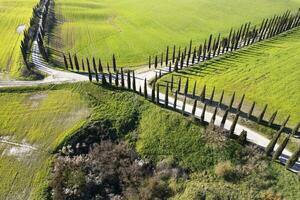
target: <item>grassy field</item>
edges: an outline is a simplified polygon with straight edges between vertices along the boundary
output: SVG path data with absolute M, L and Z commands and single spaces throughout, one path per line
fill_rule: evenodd
M 10 75 L 15 78 L 21 75 L 21 71 L 20 70 L 22 66 L 21 60 L 20 43 L 23 38 L 22 28 L 18 26 L 25 25 L 27 29 L 30 18 L 32 15 L 32 9 L 36 4 L 39 0 L 0 0 L 0 36 L 1 40 L 0 45 L 0 79 L 8 79 Z
M 237 52 L 206 63 L 192 67 L 186 70 L 174 74 L 176 84 L 180 76 L 184 78 L 184 85 L 187 77 L 190 79 L 190 93 L 193 89 L 194 82 L 197 81 L 197 93 L 199 96 L 204 84 L 206 84 L 208 88 L 207 98 L 209 98 L 214 85 L 216 88 L 216 99 L 219 99 L 222 89 L 224 89 L 227 103 L 228 105 L 233 92 L 237 93 L 236 103 L 237 105 L 242 95 L 246 94 L 246 101 L 243 110 L 247 113 L 253 101 L 257 102 L 256 116 L 261 112 L 266 103 L 269 105 L 266 116 L 270 117 L 274 111 L 279 110 L 276 122 L 281 123 L 290 113 L 291 117 L 289 125 L 292 126 L 299 122 L 300 104 L 300 72 L 299 68 L 300 60 L 299 56 L 300 50 L 299 51 L 300 44 L 299 40 L 300 34 L 300 28 L 287 34 L 282 35 L 276 38 L 255 45 Z M 171 75 L 163 77 L 161 81 L 170 81 Z
M 203 184 L 208 181 L 211 183 L 207 187 L 213 188 L 217 186 L 223 188 L 217 195 L 237 195 L 246 194 L 250 187 L 253 191 L 248 197 L 253 197 L 268 189 L 271 189 L 281 194 L 288 199 L 293 199 L 299 195 L 299 190 L 295 189 L 299 181 L 297 176 L 286 171 L 283 167 L 273 163 L 267 168 L 265 174 L 261 171 L 251 171 L 251 175 L 240 179 L 238 183 L 229 183 L 214 175 L 214 166 L 223 161 L 231 161 L 237 169 L 244 162 L 243 147 L 231 140 L 222 140 L 219 135 L 206 132 L 204 128 L 194 123 L 192 119 L 185 118 L 180 114 L 163 109 L 143 100 L 143 98 L 129 92 L 107 88 L 88 83 L 78 83 L 80 84 L 9 90 L 2 90 L 0 97 L 1 102 L 0 109 L 2 111 L 0 132 L 1 139 L 32 146 L 37 149 L 30 149 L 1 142 L 0 147 L 0 176 L 1 182 L 0 199 L 41 199 L 45 198 L 49 175 L 54 157 L 53 150 L 81 127 L 91 121 L 103 121 L 110 125 L 109 129 L 121 138 L 125 138 L 131 146 L 135 147 L 141 156 L 145 159 L 152 159 L 155 163 L 168 158 L 193 173 L 188 181 L 170 182 L 170 186 L 176 191 L 175 199 L 186 199 L 183 197 L 192 197 L 203 190 Z M 253 186 L 256 181 L 263 183 L 259 186 Z M 199 188 L 192 188 L 193 184 L 199 184 Z
M 78 93 L 68 89 L 62 89 L 54 90 L 44 89 L 46 90 L 21 91 L 17 90 L 12 92 L 4 91 L 0 93 L 0 108 L 1 112 L 0 119 L 0 139 L 5 141 L 17 143 L 23 145 L 29 145 L 35 149 L 32 149 L 14 144 L 9 144 L 0 142 L 0 180 L 1 184 L 0 191 L 0 199 L 28 199 L 35 189 L 41 188 L 45 184 L 45 180 L 49 172 L 49 168 L 53 157 L 51 153 L 56 147 L 68 135 L 72 133 L 74 129 L 79 128 L 85 121 L 89 114 L 88 106 L 82 99 Z
M 265 17 L 269 17 L 283 12 L 288 9 L 297 10 L 300 5 L 300 0 L 294 0 L 281 1 L 277 0 L 229 0 L 225 1 L 221 0 L 175 0 L 171 1 L 147 0 L 142 1 L 136 0 L 117 1 L 113 0 L 94 1 L 88 0 L 56 0 L 55 9 L 58 21 L 51 37 L 51 47 L 66 52 L 76 53 L 81 57 L 91 57 L 89 56 L 101 57 L 104 63 L 111 60 L 112 54 L 115 53 L 120 64 L 124 66 L 135 66 L 147 63 L 148 56 L 164 52 L 167 45 L 186 46 L 192 38 L 197 44 L 207 38 L 209 34 L 228 33 L 231 27 L 238 28 L 242 24 L 250 21 L 254 23 L 259 23 Z

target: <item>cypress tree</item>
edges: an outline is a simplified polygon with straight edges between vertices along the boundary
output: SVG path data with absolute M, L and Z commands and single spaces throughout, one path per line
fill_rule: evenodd
M 70 53 L 69 54 L 69 61 L 71 69 L 71 70 L 75 69 L 73 67 L 73 63 Z
M 172 72 L 171 63 L 170 61 L 169 66 L 169 72 Z
M 207 52 L 206 45 L 206 40 L 205 40 L 203 48 L 203 61 L 205 61 L 206 57 L 206 50 Z
M 121 84 L 122 88 L 126 88 L 125 87 L 124 74 L 123 69 L 122 67 L 121 70 Z
M 190 58 L 192 51 L 192 40 L 190 40 L 189 48 L 188 55 Z
M 240 112 L 244 101 L 245 95 L 245 93 L 242 97 L 237 109 L 238 112 Z
M 215 87 L 213 87 L 213 89 L 210 99 L 210 104 L 212 104 L 214 99 L 215 91 Z
M 222 90 L 222 93 L 219 101 L 218 106 L 219 107 L 222 105 L 224 96 L 224 90 Z
M 163 77 L 162 76 L 162 72 L 163 71 L 159 70 L 159 78 Z
M 173 109 L 176 110 L 177 105 L 178 91 L 175 91 L 175 95 L 174 100 Z
M 188 77 L 187 80 L 185 84 L 184 95 L 186 96 L 188 93 L 189 81 Z
M 184 52 L 182 52 L 180 63 L 180 68 L 181 70 L 184 66 L 184 60 L 185 60 L 184 56 Z
M 200 99 L 203 103 L 205 101 L 206 87 L 206 86 L 205 84 L 200 95 Z
M 193 91 L 192 97 L 195 98 L 196 93 L 197 81 L 195 81 Z
M 234 133 L 239 117 L 239 115 L 241 114 L 237 113 L 231 126 L 229 134 L 230 134 L 229 137 L 233 138 Z
M 103 73 L 103 67 L 101 61 L 101 59 L 99 57 L 98 64 L 98 68 L 100 73 Z
M 95 62 L 94 58 L 93 61 L 93 66 L 95 74 L 96 81 L 99 82 L 99 78 L 96 65 Z
M 167 46 L 166 53 L 166 58 L 165 62 L 166 66 L 168 65 L 169 55 L 169 46 Z
M 152 91 L 151 96 L 152 102 L 155 103 L 155 92 L 156 88 L 155 87 L 155 83 L 153 83 L 152 85 L 152 89 L 151 93 Z
M 197 99 L 195 99 L 194 102 L 192 112 L 192 116 L 195 116 L 197 105 Z
M 181 87 L 181 75 L 178 83 L 178 90 L 177 88 L 178 93 L 180 93 Z
M 147 82 L 145 77 L 144 82 L 144 96 L 146 100 L 148 98 L 147 89 Z
M 135 75 L 135 71 L 133 69 L 133 91 L 136 92 L 137 91 L 136 88 L 136 84 Z
M 218 107 L 215 107 L 215 109 L 212 116 L 211 121 L 210 123 L 213 124 L 215 123 L 216 116 L 218 111 Z
M 268 106 L 268 104 L 266 104 L 262 112 L 259 116 L 258 119 L 258 123 L 261 123 L 262 122 Z
M 76 54 L 75 53 L 74 58 L 75 66 L 77 71 L 79 71 L 79 64 L 78 59 Z
M 115 55 L 113 53 L 113 59 L 112 57 L 113 65 L 113 71 L 116 72 L 117 67 Z
M 170 87 L 171 91 L 173 91 L 174 85 L 174 75 L 172 74 L 171 78 Z
M 119 72 L 117 70 L 115 77 L 115 84 L 118 88 L 119 84 Z
M 269 126 L 272 126 L 273 122 L 274 122 L 278 112 L 279 111 L 275 111 L 272 115 L 268 123 Z
M 248 113 L 248 118 L 250 118 L 251 117 L 255 107 L 256 103 L 255 101 L 254 101 Z
M 204 105 L 200 119 L 200 120 L 203 124 L 205 121 L 205 114 L 207 106 L 207 104 L 204 104 Z
M 226 109 L 222 119 L 221 122 L 221 123 L 220 127 L 223 128 L 224 128 L 225 122 L 226 124 L 227 117 L 229 113 L 229 109 Z
M 149 69 L 151 69 L 151 56 L 149 56 L 149 60 L 148 65 L 149 63 Z
M 92 82 L 92 76 L 89 62 L 88 58 L 86 58 L 88 70 L 88 73 L 90 82 Z
M 265 150 L 266 151 L 266 155 L 269 156 L 271 155 L 278 140 L 286 125 L 289 120 L 290 116 L 288 116 L 286 120 L 283 123 L 280 128 L 275 135 L 271 140 L 270 142 L 267 146 Z
M 196 56 L 197 51 L 195 47 L 194 50 L 192 59 L 192 63 L 194 66 L 195 62 Z
M 161 55 L 161 64 L 160 62 L 162 68 L 163 64 L 163 52 Z
M 182 115 L 186 114 L 185 113 L 186 100 L 186 96 L 185 95 L 182 107 Z
M 156 98 L 157 96 L 156 103 L 159 104 L 160 104 L 160 100 L 159 96 L 160 90 L 160 85 L 161 84 L 157 83 L 156 92 Z
M 158 64 L 158 58 L 156 54 L 155 59 L 155 66 L 154 64 L 155 70 L 157 68 Z
M 235 92 L 234 92 L 231 99 L 229 106 L 229 109 L 231 109 L 233 105 L 235 98 Z
M 101 77 L 102 79 L 102 84 L 105 85 L 107 84 L 106 78 L 104 73 L 103 72 Z
M 84 73 L 85 69 L 84 60 L 82 58 L 81 62 L 82 60 L 82 69 Z
M 209 37 L 207 51 L 209 52 L 211 49 L 212 35 L 211 33 Z
M 110 72 L 110 67 L 108 61 L 107 64 L 107 71 Z
M 110 71 L 109 73 L 109 85 L 113 86 L 112 85 L 112 75 Z
M 68 64 L 65 54 L 63 54 L 63 57 L 66 70 L 68 70 Z
M 141 86 L 140 84 L 139 91 L 139 95 L 142 96 L 142 91 Z
M 298 148 L 292 155 L 288 160 L 286 164 L 286 168 L 288 169 L 293 167 L 296 163 L 298 160 L 300 156 L 300 145 L 298 145 Z
M 202 44 L 200 44 L 198 51 L 198 61 L 197 59 L 198 63 L 201 61 L 202 49 Z
M 131 89 L 131 77 L 129 69 L 127 72 L 127 86 L 130 91 Z
M 175 62 L 176 48 L 175 44 L 173 48 L 172 62 L 173 64 Z
M 166 86 L 165 97 L 165 107 L 168 107 L 168 103 L 169 97 L 168 98 L 169 92 L 169 86 L 168 82 Z
M 174 69 L 175 72 L 178 72 L 178 61 L 179 63 L 178 57 L 175 62 Z

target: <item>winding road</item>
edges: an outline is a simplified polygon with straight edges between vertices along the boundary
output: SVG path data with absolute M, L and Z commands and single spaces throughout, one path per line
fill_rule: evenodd
M 33 63 L 36 69 L 47 75 L 46 79 L 35 81 L 0 81 L 0 87 L 12 87 L 29 86 L 33 86 L 47 84 L 53 84 L 72 83 L 85 81 L 89 81 L 88 75 L 79 74 L 71 72 L 65 71 L 60 70 L 49 67 L 46 61 L 42 58 L 36 38 L 33 44 L 32 53 Z M 238 135 L 244 130 L 247 131 L 247 138 L 249 142 L 256 144 L 262 147 L 266 147 L 269 143 L 269 139 L 268 139 L 258 132 L 238 123 L 235 129 L 235 134 Z M 154 79 L 159 70 L 151 70 L 141 71 L 135 73 L 136 81 L 136 86 L 137 88 L 141 87 L 142 93 L 144 93 L 144 80 L 146 79 L 148 83 L 150 80 Z M 293 154 L 285 148 L 279 160 L 284 163 L 287 159 L 287 158 Z M 210 122 L 213 115 L 214 114 L 206 110 L 205 121 Z M 185 113 L 192 113 L 193 105 L 189 104 L 186 104 L 185 109 Z M 295 172 L 300 172 L 300 161 L 298 161 L 292 170 Z M 221 125 L 222 116 L 218 115 L 216 116 L 215 125 Z M 200 118 L 202 112 L 202 108 L 197 107 L 195 115 L 196 117 Z M 177 104 L 176 108 L 181 112 L 183 103 L 181 100 L 177 100 Z M 225 129 L 229 130 L 233 121 L 227 120 L 224 127 Z M 165 93 L 160 93 L 159 95 L 160 101 L 163 105 L 165 98 Z M 162 74 L 166 74 L 169 73 L 169 68 L 168 67 L 160 69 Z M 169 101 L 168 105 L 173 108 L 174 99 L 169 96 Z M 147 90 L 148 96 L 151 96 L 151 88 L 147 83 Z M 275 150 L 278 146 L 276 144 Z M 127 79 L 126 75 L 124 79 Z

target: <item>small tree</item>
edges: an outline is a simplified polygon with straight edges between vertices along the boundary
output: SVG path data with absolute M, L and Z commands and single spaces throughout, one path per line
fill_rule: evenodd
M 295 128 L 293 130 L 287 137 L 286 135 L 283 141 L 276 150 L 274 154 L 273 155 L 272 159 L 275 160 L 279 159 L 280 156 L 287 145 L 289 140 L 290 140 L 290 137 L 294 136 L 297 132 L 300 126 L 300 121 Z
M 172 73 L 171 77 L 170 88 L 172 92 L 174 85 L 174 75 Z
M 239 113 L 240 110 L 241 111 L 242 106 L 245 98 L 245 93 L 242 97 L 237 109 Z
M 268 106 L 268 104 L 266 104 L 262 112 L 259 116 L 258 119 L 258 123 L 261 123 L 262 122 Z
M 96 65 L 94 61 L 95 61 L 93 58 L 93 64 L 94 62 L 93 66 L 95 74 L 96 81 L 99 82 L 99 79 Z
M 68 64 L 65 54 L 63 54 L 63 57 L 66 70 L 68 70 Z
M 192 97 L 195 98 L 196 93 L 197 81 L 195 81 L 193 91 Z
M 178 91 L 175 91 L 174 101 L 173 108 L 175 111 L 177 106 L 177 105 Z
M 206 87 L 206 86 L 205 84 L 200 95 L 200 99 L 203 103 L 205 101 Z
M 158 58 L 156 54 L 155 59 L 155 66 L 154 64 L 155 70 L 157 68 L 158 64 Z
M 153 83 L 152 86 L 152 92 L 151 99 L 152 97 L 152 102 L 155 103 L 155 94 L 156 88 L 155 87 L 155 83 Z
M 113 86 L 112 85 L 112 75 L 110 71 L 109 73 L 109 85 Z
M 267 156 L 270 156 L 271 155 L 278 140 L 286 125 L 289 120 L 290 116 L 288 116 L 286 120 L 283 123 L 280 128 L 270 142 L 267 146 L 265 150 Z
M 185 84 L 184 95 L 187 95 L 188 93 L 189 81 L 188 77 Z
M 157 100 L 156 98 L 156 103 L 159 104 L 160 104 L 160 100 L 159 95 L 160 91 L 160 87 L 159 83 L 157 83 L 156 92 Z
M 132 80 L 133 84 L 133 91 L 136 92 L 136 83 L 135 76 L 135 72 L 134 69 L 132 73 L 133 75 L 132 79 L 134 80 Z
M 165 107 L 169 107 L 168 106 L 169 96 L 168 98 L 169 94 L 169 86 L 168 82 L 166 86 L 165 97 Z
M 77 71 L 79 71 L 79 64 L 78 59 L 76 54 L 75 53 L 74 58 L 75 66 Z
M 247 131 L 243 130 L 240 134 L 237 140 L 239 144 L 240 143 L 242 145 L 246 145 L 247 143 Z
M 81 60 L 82 64 L 82 69 L 84 73 L 85 70 L 84 60 L 83 59 Z
M 185 95 L 182 107 L 182 115 L 186 114 L 185 113 L 186 100 L 186 96 Z
M 288 160 L 286 164 L 286 168 L 288 169 L 293 167 L 296 163 L 298 160 L 300 156 L 300 145 L 298 145 L 298 148 L 292 155 Z
M 129 69 L 127 72 L 127 87 L 130 91 L 131 89 L 131 77 Z
M 222 93 L 219 101 L 218 106 L 219 107 L 222 105 L 224 96 L 224 90 L 222 90 Z
M 256 103 L 255 100 L 252 104 L 252 105 L 248 113 L 248 118 L 250 118 L 251 117 L 255 107 Z
M 99 61 L 98 66 L 99 72 L 102 73 L 103 71 L 103 66 L 102 65 L 100 57 L 99 59 L 98 63 Z
M 204 104 L 204 105 L 200 119 L 200 120 L 203 124 L 205 121 L 205 114 L 207 106 L 207 104 Z
M 279 111 L 275 111 L 272 115 L 268 123 L 269 126 L 272 126 L 273 122 L 274 122 L 278 112 Z
M 118 88 L 119 84 L 119 72 L 117 70 L 115 77 L 115 84 Z
M 73 64 L 72 57 L 71 59 L 71 54 L 69 52 L 69 61 L 71 69 L 72 71 L 74 69 Z
M 124 75 L 123 68 L 121 68 L 121 85 L 123 89 L 125 86 Z
M 104 73 L 103 72 L 101 77 L 102 79 L 102 84 L 105 85 L 107 84 L 106 78 Z
M 229 106 L 229 109 L 231 109 L 233 105 L 235 98 L 235 92 L 234 92 L 231 99 Z
M 149 60 L 148 65 L 149 63 L 149 69 L 151 69 L 151 56 L 149 56 Z
M 117 67 L 115 55 L 113 53 L 113 59 L 112 57 L 113 65 L 113 71 L 116 72 L 117 71 Z
M 195 99 L 194 102 L 192 112 L 192 116 L 195 116 L 197 105 L 197 99 Z
M 175 61 L 176 51 L 176 46 L 174 44 L 173 50 L 172 59 L 172 63 L 176 62 Z
M 235 129 L 239 118 L 239 115 L 241 114 L 237 113 L 231 126 L 229 134 L 230 134 L 229 137 L 233 138 Z
M 88 73 L 90 82 L 92 82 L 92 76 L 89 62 L 88 58 L 86 58 L 88 70 Z
M 213 87 L 213 89 L 210 99 L 210 104 L 212 104 L 214 99 L 215 91 L 215 87 Z
M 146 100 L 148 98 L 147 89 L 147 82 L 145 77 L 144 82 L 144 96 Z
M 225 122 L 226 124 L 227 117 L 229 113 L 229 109 L 230 108 L 226 109 L 222 119 L 221 122 L 221 123 L 220 127 L 223 128 L 224 128 Z
M 166 67 L 168 65 L 169 55 L 169 46 L 167 46 L 166 53 L 166 57 L 165 61 Z
M 177 89 L 178 93 L 180 93 L 181 87 L 181 75 L 178 83 L 178 88 Z

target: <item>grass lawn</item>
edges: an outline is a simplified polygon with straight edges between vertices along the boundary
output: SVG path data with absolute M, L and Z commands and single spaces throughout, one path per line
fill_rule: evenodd
M 110 62 L 113 53 L 116 54 L 118 62 L 123 66 L 135 66 L 147 63 L 149 55 L 161 54 L 165 49 L 167 45 L 186 46 L 192 38 L 195 43 L 203 42 L 210 34 L 228 33 L 231 27 L 238 28 L 242 24 L 250 21 L 254 23 L 260 23 L 264 17 L 270 17 L 276 14 L 282 13 L 288 9 L 295 11 L 300 7 L 300 0 L 294 0 L 281 1 L 277 0 L 229 0 L 225 1 L 221 0 L 167 0 L 163 1 L 157 0 L 128 0 L 124 1 L 110 0 L 95 1 L 89 0 L 55 0 L 55 6 L 56 16 L 58 21 L 51 38 L 51 47 L 66 52 L 77 53 L 80 58 L 93 56 L 102 58 L 103 63 Z
M 0 0 L 0 36 L 1 40 L 0 45 L 0 80 L 9 78 L 9 74 L 10 75 L 15 78 L 21 75 L 21 71 L 20 70 L 22 66 L 21 60 L 20 43 L 23 38 L 22 27 L 19 31 L 17 27 L 25 25 L 27 29 L 30 18 L 31 18 L 32 14 L 32 8 L 37 4 L 38 0 Z
M 261 112 L 266 103 L 269 105 L 266 116 L 269 117 L 277 110 L 279 111 L 277 116 L 276 123 L 280 125 L 288 115 L 292 115 L 288 126 L 294 126 L 299 122 L 300 104 L 300 67 L 300 59 L 299 55 L 300 51 L 300 29 L 298 29 L 275 38 L 238 51 L 232 54 L 224 56 L 218 59 L 207 62 L 173 74 L 176 84 L 180 76 L 184 77 L 183 86 L 188 77 L 190 81 L 190 92 L 192 92 L 195 81 L 197 81 L 197 93 L 199 96 L 204 84 L 208 87 L 207 98 L 209 98 L 214 85 L 216 88 L 216 95 L 215 99 L 219 99 L 223 88 L 225 91 L 225 100 L 228 106 L 232 93 L 237 92 L 236 105 L 239 102 L 242 95 L 246 94 L 246 100 L 242 110 L 248 112 L 253 101 L 257 101 L 257 108 L 255 112 L 256 117 Z M 161 81 L 168 81 L 172 78 L 170 74 L 161 79 Z

